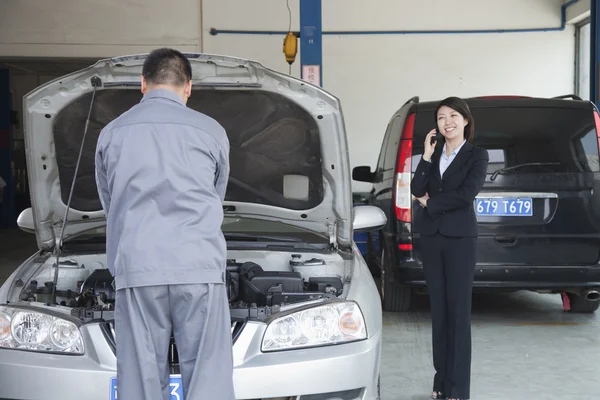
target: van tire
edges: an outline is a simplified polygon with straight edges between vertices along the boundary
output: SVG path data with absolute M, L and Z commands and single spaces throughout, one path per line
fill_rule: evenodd
M 573 313 L 593 313 L 599 309 L 600 305 L 600 301 L 591 301 L 587 299 L 583 296 L 569 293 L 567 295 L 570 301 L 570 311 Z
M 383 310 L 391 312 L 405 312 L 409 311 L 411 307 L 412 295 L 412 289 L 408 287 L 404 286 L 398 286 L 390 284 L 386 284 L 384 289 Z
M 381 269 L 380 264 L 381 262 L 377 256 L 378 252 L 373 243 L 373 238 L 372 233 L 368 233 L 367 237 L 367 241 L 366 262 L 373 277 L 376 278 L 381 278 Z
M 383 311 L 394 312 L 406 312 L 410 310 L 412 301 L 412 294 L 413 292 L 411 288 L 406 286 L 396 284 L 385 279 L 386 275 L 391 273 L 390 268 L 391 262 L 387 254 L 384 249 L 382 249 L 381 256 L 381 286 L 383 290 L 381 295 L 382 299 L 382 307 Z

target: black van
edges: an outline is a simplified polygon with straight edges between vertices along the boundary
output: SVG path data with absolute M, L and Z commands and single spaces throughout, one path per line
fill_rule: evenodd
M 553 98 L 536 98 L 516 96 L 493 96 L 466 99 L 475 119 L 475 145 L 488 149 L 490 158 L 485 185 L 474 202 L 479 225 L 478 251 L 474 290 L 524 290 L 562 294 L 565 308 L 574 312 L 595 312 L 600 304 L 600 116 L 594 104 L 570 95 Z M 383 230 L 369 236 L 367 258 L 375 275 L 381 274 L 381 290 L 384 311 L 408 311 L 415 293 L 426 291 L 419 238 L 412 228 L 413 211 L 417 206 L 410 193 L 410 181 L 420 159 L 426 134 L 435 127 L 434 113 L 437 102 L 420 102 L 417 96 L 403 105 L 392 117 L 387 127 L 375 171 L 365 165 L 353 169 L 353 180 L 374 183 L 368 202 L 381 208 L 388 216 L 388 224 Z

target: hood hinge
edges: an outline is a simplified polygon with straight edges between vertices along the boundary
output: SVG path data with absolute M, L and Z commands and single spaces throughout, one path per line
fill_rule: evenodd
M 336 223 L 332 222 L 328 224 L 328 231 L 330 244 L 330 248 L 333 249 L 337 249 L 337 236 Z
M 54 233 L 54 246 L 53 253 L 55 254 L 60 250 L 61 246 L 60 239 L 61 241 L 62 226 L 62 222 L 57 222 L 52 226 Z

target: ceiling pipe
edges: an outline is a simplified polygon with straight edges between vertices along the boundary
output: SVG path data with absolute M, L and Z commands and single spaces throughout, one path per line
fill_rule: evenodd
M 499 29 L 454 30 L 393 30 L 371 31 L 323 31 L 322 35 L 403 35 L 442 34 L 479 34 L 502 33 L 518 33 L 545 32 L 564 31 L 566 27 L 566 9 L 580 0 L 571 0 L 561 6 L 561 25 L 558 27 L 533 28 Z M 234 30 L 211 28 L 209 33 L 213 36 L 221 34 L 258 35 L 287 35 L 287 31 L 250 30 Z M 299 37 L 301 32 L 293 32 Z

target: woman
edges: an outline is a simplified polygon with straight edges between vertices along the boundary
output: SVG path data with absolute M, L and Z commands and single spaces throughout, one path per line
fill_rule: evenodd
M 472 286 L 475 264 L 475 247 L 478 234 L 476 217 L 473 204 L 476 196 L 484 185 L 489 158 L 487 150 L 472 145 L 474 134 L 474 120 L 466 101 L 456 97 L 449 97 L 438 104 L 435 113 L 437 129 L 433 129 L 426 136 L 423 155 L 418 165 L 411 183 L 411 192 L 421 207 L 417 207 L 414 224 L 415 233 L 420 234 L 423 266 L 431 304 L 433 347 L 433 362 L 435 370 L 432 398 L 437 399 L 465 400 L 470 398 L 471 341 L 471 306 Z M 436 130 L 440 132 L 445 144 L 436 148 Z

